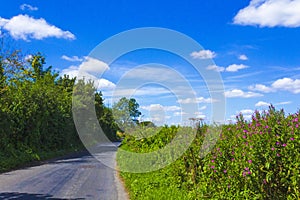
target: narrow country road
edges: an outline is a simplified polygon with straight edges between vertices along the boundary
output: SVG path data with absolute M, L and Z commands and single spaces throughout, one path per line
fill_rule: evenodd
M 5 173 L 0 175 L 0 199 L 26 199 L 30 200 L 61 199 L 98 199 L 109 200 L 128 199 L 127 195 L 124 190 L 123 186 L 119 180 L 116 171 L 106 166 L 87 153 L 83 153 L 79 155 L 48 162 L 39 166 L 32 167 Z M 108 162 L 115 164 L 116 147 L 111 145 L 101 146 L 101 153 L 97 154 L 100 158 L 104 159 Z

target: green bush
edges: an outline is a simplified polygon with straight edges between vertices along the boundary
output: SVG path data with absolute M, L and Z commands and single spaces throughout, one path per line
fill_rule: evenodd
M 49 67 L 45 69 L 45 58 L 39 53 L 33 55 L 29 61 L 25 62 L 19 51 L 2 54 L 2 50 L 0 45 L 0 151 L 0 172 L 9 170 L 27 163 L 60 155 L 67 152 L 84 149 L 75 127 L 72 112 L 72 107 L 73 89 L 75 85 L 83 89 L 79 92 L 83 92 L 91 91 L 95 96 L 95 108 L 99 122 L 111 140 L 116 140 L 116 132 L 117 128 L 114 125 L 111 110 L 103 105 L 102 93 L 96 91 L 92 84 L 79 79 L 75 84 L 75 79 L 65 75 L 61 77 Z M 84 94 L 78 97 L 77 102 L 82 104 L 83 108 L 85 103 Z
M 255 112 L 250 121 L 244 120 L 242 115 L 238 116 L 235 124 L 224 125 L 218 128 L 222 130 L 218 136 L 217 143 L 205 157 L 201 156 L 203 152 L 202 145 L 209 145 L 206 141 L 210 141 L 213 145 L 215 140 L 205 140 L 212 135 L 207 129 L 212 130 L 212 127 L 205 126 L 199 127 L 195 138 L 192 144 L 189 148 L 180 158 L 170 165 L 164 168 L 154 172 L 139 174 L 122 172 L 121 174 L 130 193 L 132 199 L 153 199 L 157 194 L 156 198 L 165 199 L 300 199 L 300 143 L 299 139 L 300 125 L 300 114 L 286 115 L 283 110 L 277 111 L 271 106 L 269 110 L 263 113 Z M 124 150 L 142 152 L 156 150 L 169 143 L 174 135 L 171 128 L 164 128 L 164 129 L 148 139 L 140 140 L 136 140 L 132 137 L 127 137 L 123 142 Z M 122 165 L 121 153 L 117 160 L 121 167 Z

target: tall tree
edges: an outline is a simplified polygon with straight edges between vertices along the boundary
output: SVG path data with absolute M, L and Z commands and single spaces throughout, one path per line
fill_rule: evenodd
M 40 52 L 39 52 L 34 55 L 32 55 L 30 59 L 27 61 L 29 62 L 31 66 L 31 73 L 29 73 L 33 79 L 35 81 L 36 81 L 42 78 L 48 73 L 52 73 L 53 75 L 53 76 L 57 77 L 58 75 L 57 73 L 53 73 L 52 68 L 52 66 L 50 66 L 45 69 L 44 68 L 45 63 L 46 65 L 45 58 Z
M 138 102 L 135 100 L 137 99 L 131 98 L 129 100 L 129 106 L 128 104 L 130 116 L 131 117 L 133 121 L 138 122 L 138 119 L 140 115 L 141 117 L 141 112 L 138 110 L 139 106 Z
M 107 137 L 112 141 L 116 141 L 118 140 L 116 132 L 118 131 L 118 127 L 114 120 L 112 112 L 112 110 L 104 105 L 104 101 L 101 92 L 96 92 L 95 97 L 95 108 L 97 117 L 102 130 Z
M 141 114 L 141 112 L 137 109 L 139 108 L 139 104 L 137 102 L 134 98 L 128 99 L 126 97 L 122 97 L 118 102 L 114 104 L 112 110 L 113 110 L 113 114 L 116 122 L 120 127 L 121 131 L 125 131 L 125 129 L 133 127 L 137 122 L 138 124 L 138 119 L 137 119 Z

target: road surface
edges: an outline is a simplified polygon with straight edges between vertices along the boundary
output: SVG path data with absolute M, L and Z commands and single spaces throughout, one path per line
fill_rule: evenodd
M 64 199 L 88 199 L 119 200 L 128 199 L 127 195 L 119 179 L 118 179 L 116 171 L 106 166 L 87 153 L 81 153 L 83 154 L 61 159 L 47 162 L 39 166 L 31 167 L 1 174 L 0 175 L 0 200 L 5 199 L 43 200 Z M 111 146 L 105 146 L 101 146 L 101 153 L 96 155 L 108 161 L 113 165 L 115 162 L 116 148 Z

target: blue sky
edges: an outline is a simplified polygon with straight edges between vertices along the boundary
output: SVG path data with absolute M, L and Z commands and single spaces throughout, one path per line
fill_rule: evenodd
M 86 64 L 92 67 L 99 66 L 107 70 L 99 80 L 99 89 L 103 92 L 107 104 L 112 105 L 112 93 L 124 75 L 140 65 L 151 63 L 159 63 L 165 65 L 174 70 L 184 77 L 195 90 L 198 106 L 194 113 L 186 116 L 181 107 L 189 100 L 177 98 L 165 88 L 156 84 L 148 84 L 136 91 L 135 97 L 140 104 L 143 115 L 143 120 L 150 120 L 160 123 L 177 123 L 186 124 L 189 117 L 202 117 L 209 121 L 212 114 L 210 96 L 202 79 L 192 67 L 183 59 L 171 53 L 152 49 L 135 51 L 120 57 L 109 66 L 99 58 L 95 59 L 88 56 L 98 44 L 114 35 L 127 30 L 144 27 L 159 27 L 171 29 L 182 33 L 196 40 L 205 49 L 192 51 L 190 56 L 196 59 L 213 59 L 215 65 L 205 66 L 206 70 L 217 71 L 221 76 L 224 83 L 226 102 L 226 120 L 230 120 L 235 115 L 241 112 L 248 118 L 253 111 L 266 109 L 268 104 L 272 103 L 278 108 L 284 108 L 289 114 L 299 110 L 300 90 L 300 0 L 241 0 L 229 1 L 213 0 L 209 1 L 197 0 L 185 2 L 181 1 L 135 1 L 131 0 L 123 1 L 38 1 L 34 0 L 22 1 L 5 1 L 0 8 L 0 31 L 12 38 L 12 43 L 18 48 L 22 48 L 26 56 L 39 51 L 46 56 L 47 65 L 52 65 L 58 71 L 72 75 L 76 75 L 80 66 Z M 168 76 L 163 73 L 151 73 L 151 68 L 143 67 L 143 73 L 149 74 L 148 79 L 152 76 Z

